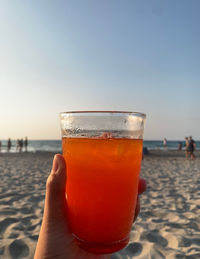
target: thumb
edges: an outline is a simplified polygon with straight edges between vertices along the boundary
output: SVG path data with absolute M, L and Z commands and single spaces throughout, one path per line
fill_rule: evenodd
M 66 170 L 65 161 L 62 155 L 58 154 L 57 153 L 54 157 L 53 162 L 52 169 L 50 174 L 47 180 L 46 189 L 45 207 L 44 214 L 45 218 L 52 221 L 56 221 L 64 217 L 65 217 L 66 209 L 66 196 L 65 192 L 66 180 Z
M 58 256 L 66 249 L 67 245 L 72 239 L 71 233 L 69 229 L 67 217 L 67 207 L 65 191 L 66 179 L 66 170 L 65 163 L 64 159 L 62 155 L 57 154 L 54 158 L 51 172 L 48 178 L 46 186 L 46 193 L 44 211 L 43 219 L 38 241 L 35 254 L 35 259 L 46 258 L 62 258 Z

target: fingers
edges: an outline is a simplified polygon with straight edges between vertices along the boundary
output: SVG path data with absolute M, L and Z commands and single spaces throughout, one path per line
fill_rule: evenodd
M 138 189 L 138 193 L 139 195 L 143 193 L 146 189 L 147 188 L 146 181 L 142 178 L 140 178 L 139 183 Z
M 133 222 L 135 222 L 135 219 L 136 221 L 138 214 L 139 216 L 140 208 L 140 202 L 139 195 L 143 193 L 146 189 L 147 188 L 146 183 L 146 181 L 144 179 L 140 178 L 139 183 L 138 190 L 138 194 L 136 206 L 134 219 Z

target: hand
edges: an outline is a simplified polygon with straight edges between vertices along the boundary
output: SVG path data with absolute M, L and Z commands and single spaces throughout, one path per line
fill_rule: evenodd
M 83 250 L 77 246 L 69 229 L 68 221 L 67 208 L 67 203 L 65 191 L 66 178 L 65 167 L 65 163 L 64 159 L 62 155 L 57 154 L 54 158 L 53 163 L 52 169 L 47 181 L 46 188 L 46 194 L 44 212 L 42 224 L 37 245 L 35 254 L 34 259 L 100 259 L 106 259 L 110 258 L 110 255 L 97 255 L 89 253 Z M 140 194 L 145 191 L 146 187 L 146 182 L 142 179 L 140 179 L 139 188 L 138 192 Z M 140 209 L 139 202 L 139 197 L 136 208 L 134 221 L 135 221 Z

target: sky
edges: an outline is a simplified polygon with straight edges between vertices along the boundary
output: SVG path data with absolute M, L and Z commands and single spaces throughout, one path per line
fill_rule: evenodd
M 154 140 L 166 138 L 170 140 L 180 140 L 191 134 L 196 140 L 200 139 L 200 18 L 199 14 L 200 0 L 124 0 L 69 0 L 33 0 L 21 0 L 17 1 L 5 0 L 0 0 L 0 139 L 28 137 L 30 139 L 60 139 L 59 112 L 75 110 L 112 110 L 135 111 L 143 112 L 147 115 L 144 138 L 148 140 Z

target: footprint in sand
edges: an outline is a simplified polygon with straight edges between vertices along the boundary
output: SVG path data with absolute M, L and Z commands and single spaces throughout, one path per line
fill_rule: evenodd
M 15 218 L 7 218 L 3 220 L 0 222 L 0 235 L 4 232 L 9 225 L 15 223 L 19 221 Z
M 143 248 L 141 244 L 136 242 L 133 243 L 128 245 L 127 249 L 126 247 L 126 251 L 127 251 L 129 255 L 133 256 L 137 256 L 141 254 Z
M 21 240 L 16 240 L 12 242 L 9 246 L 9 250 L 10 254 L 13 259 L 16 259 L 28 256 L 29 252 L 29 247 Z
M 4 246 L 0 248 L 0 255 L 3 255 L 5 248 L 5 246 Z M 0 256 L 0 258 L 1 258 L 1 257 Z
M 158 233 L 156 232 L 158 231 L 154 231 L 150 232 L 143 232 L 141 236 L 141 240 L 148 240 L 148 241 L 156 244 L 162 247 L 166 247 L 168 245 L 168 241 Z
M 182 237 L 182 238 L 179 243 L 179 246 L 182 247 L 190 247 L 191 245 L 195 245 L 199 246 L 200 244 L 200 238 L 190 238 Z

